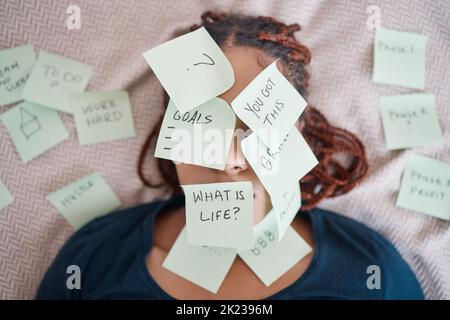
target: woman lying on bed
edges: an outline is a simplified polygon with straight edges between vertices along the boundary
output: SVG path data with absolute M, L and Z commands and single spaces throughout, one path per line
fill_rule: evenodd
M 142 150 L 138 171 L 143 182 L 150 187 L 170 186 L 174 194 L 168 201 L 158 201 L 104 216 L 89 223 L 72 236 L 61 250 L 44 277 L 37 295 L 39 299 L 260 299 L 268 298 L 287 299 L 423 299 L 423 294 L 414 274 L 393 246 L 375 231 L 355 221 L 338 214 L 316 208 L 317 203 L 324 198 L 338 196 L 348 192 L 360 181 L 367 171 L 367 163 L 363 146 L 355 136 L 344 130 L 331 126 L 317 110 L 308 105 L 299 121 L 298 126 L 320 163 L 300 181 L 302 206 L 292 224 L 295 231 L 314 249 L 267 288 L 238 255 L 235 259 L 218 292 L 214 294 L 162 267 L 162 263 L 185 224 L 185 202 L 179 184 L 199 184 L 221 182 L 252 181 L 254 193 L 254 221 L 258 223 L 271 208 L 268 194 L 243 155 L 238 142 L 233 142 L 226 167 L 224 171 L 186 164 L 175 164 L 169 160 L 159 159 L 159 166 L 164 182 L 157 184 L 144 178 L 142 171 L 145 156 L 158 135 L 161 122 L 152 132 Z M 287 25 L 270 18 L 206 12 L 202 17 L 202 24 L 227 56 L 235 72 L 235 84 L 219 97 L 230 103 L 250 82 L 276 58 L 281 58 L 278 66 L 296 89 L 305 97 L 309 75 L 304 67 L 310 62 L 310 51 L 293 36 L 300 28 L 297 24 Z M 79 265 L 81 273 L 81 289 L 69 289 L 65 283 L 69 275 L 65 272 L 70 265 Z M 370 266 L 378 268 L 380 279 L 378 286 L 369 286 Z M 336 154 L 346 154 L 351 161 L 346 167 L 336 160 Z M 248 129 L 242 122 L 237 121 L 236 129 Z M 200 26 L 192 26 L 191 31 Z

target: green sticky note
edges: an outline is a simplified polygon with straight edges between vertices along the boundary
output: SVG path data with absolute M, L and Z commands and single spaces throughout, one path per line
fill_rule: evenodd
M 0 118 L 8 130 L 22 161 L 27 162 L 31 160 L 68 138 L 68 133 L 57 111 L 49 108 L 25 101 L 11 109 L 0 115 Z
M 99 174 L 93 173 L 82 178 L 48 195 L 47 198 L 58 210 L 62 214 L 72 227 L 78 229 L 90 221 L 97 217 L 108 213 L 116 209 L 121 206 L 121 202 Z
M 4 209 L 14 201 L 14 198 L 2 181 L 0 179 L 0 210 Z
M 405 94 L 407 95 L 385 96 L 380 98 L 380 103 L 381 113 L 387 146 L 389 150 L 406 148 L 438 144 L 443 142 L 443 138 L 435 108 L 435 99 L 433 95 L 429 94 Z
M 408 209 L 424 213 L 441 219 L 450 220 L 450 164 L 423 156 L 419 155 L 412 155 L 406 162 L 405 168 L 399 193 L 396 204 L 397 206 Z
M 4 105 L 16 102 L 20 100 L 20 96 L 31 71 L 36 61 L 36 57 L 32 45 L 24 45 L 0 51 L 0 105 Z
M 400 85 L 413 88 L 423 89 L 425 84 L 426 49 L 427 37 L 424 35 L 413 33 L 396 31 L 380 28 L 376 30 L 374 45 L 374 62 L 373 81 L 379 83 Z
M 133 117 L 128 92 L 119 90 L 117 91 L 101 91 L 77 93 L 69 96 L 72 111 L 74 115 L 79 140 L 81 145 L 91 144 L 114 140 L 123 139 L 135 136 L 135 131 Z
M 71 113 L 70 106 L 68 99 L 68 94 L 78 92 L 84 91 L 92 74 L 92 67 L 88 65 L 54 54 L 48 53 L 41 50 L 37 61 L 22 92 L 21 98 L 41 105 L 57 109 L 61 111 Z

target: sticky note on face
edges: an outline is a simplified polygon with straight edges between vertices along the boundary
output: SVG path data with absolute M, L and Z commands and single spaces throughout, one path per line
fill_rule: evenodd
M 71 226 L 77 230 L 90 221 L 97 217 L 110 212 L 121 206 L 121 202 L 99 174 L 93 173 L 71 183 L 47 196 L 47 198 L 57 209 L 61 213 Z
M 68 97 L 68 94 L 78 92 L 84 91 L 88 83 L 92 73 L 92 67 L 88 65 L 54 54 L 48 53 L 44 51 L 40 51 L 38 60 L 30 75 L 28 80 L 22 93 L 21 98 L 41 105 L 57 109 L 61 111 L 71 113 Z
M 269 214 L 274 214 L 276 220 L 277 230 L 277 237 L 278 241 L 282 240 L 286 232 L 290 226 L 293 220 L 296 216 L 301 206 L 301 198 L 300 185 L 297 181 L 293 186 L 289 188 L 284 192 L 282 193 L 281 198 L 276 201 L 272 200 L 273 208 Z
M 0 51 L 0 105 L 4 105 L 16 102 L 20 100 L 20 95 L 23 89 L 31 71 L 36 61 L 35 52 L 34 54 L 33 46 L 29 45 L 20 46 Z
M 225 55 L 204 27 L 174 39 L 158 46 L 143 53 L 144 58 L 151 67 L 164 88 L 180 112 L 185 112 L 197 107 L 209 100 L 228 90 L 234 84 L 234 75 L 232 67 Z
M 406 94 L 408 95 L 389 96 L 381 97 L 380 102 L 381 113 L 383 122 L 384 132 L 387 144 L 388 150 L 438 144 L 443 142 L 443 138 L 435 108 L 435 99 L 433 95 L 429 94 Z
M 201 246 L 192 245 L 188 244 L 186 228 L 183 229 L 172 247 L 163 263 L 163 267 L 192 282 L 203 288 L 212 292 L 217 293 L 236 256 L 236 249 Z
M 81 145 L 91 144 L 108 141 L 128 138 L 135 136 L 135 131 L 133 117 L 129 97 L 126 91 L 119 90 L 117 91 L 107 91 L 87 92 L 72 94 L 70 96 L 71 109 L 74 115 L 79 140 Z
M 7 188 L 4 183 L 0 180 L 0 210 L 1 210 L 5 208 L 12 203 L 13 203 L 14 199 L 14 198 Z
M 27 162 L 48 150 L 68 138 L 68 134 L 60 117 L 57 111 L 49 108 L 25 101 L 13 108 L 0 115 L 0 118 L 8 130 L 22 161 Z
M 450 164 L 423 156 L 417 155 L 412 155 L 406 162 L 399 193 L 397 200 L 396 205 L 403 208 L 421 212 L 441 219 L 450 220 Z
M 163 120 L 155 151 L 155 157 L 222 170 L 224 169 L 230 147 L 232 141 L 236 118 L 234 113 L 231 108 L 223 99 L 218 98 L 214 98 L 196 108 L 184 113 L 180 112 L 170 100 Z
M 193 245 L 202 245 L 233 248 L 251 248 L 253 240 L 253 190 L 251 182 L 230 182 L 228 183 L 196 184 L 197 185 L 182 185 L 185 194 L 186 202 L 186 222 L 188 242 Z
M 279 72 L 275 61 L 259 74 L 233 101 L 231 105 L 238 117 L 251 129 L 255 132 L 265 145 L 271 148 L 277 148 L 279 144 L 292 128 L 305 108 L 307 104 L 303 98 L 287 79 Z
M 270 149 L 253 133 L 246 138 L 242 140 L 241 145 L 243 153 L 274 202 L 281 198 L 286 186 L 290 186 L 297 182 L 315 166 L 318 164 L 317 159 L 296 127 L 293 127 L 277 149 Z
M 424 89 L 425 81 L 426 49 L 427 37 L 419 34 L 397 31 L 379 28 L 376 32 L 374 43 L 374 64 L 373 81 L 378 83 L 393 84 L 420 89 Z

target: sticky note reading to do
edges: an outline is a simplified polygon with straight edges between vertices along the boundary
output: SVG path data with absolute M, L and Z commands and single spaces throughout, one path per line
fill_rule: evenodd
M 423 156 L 419 155 L 412 155 L 407 161 L 404 170 L 400 189 L 396 204 L 397 206 L 408 209 L 421 212 L 442 219 L 450 220 L 450 164 Z
M 186 202 L 186 222 L 188 242 L 193 245 L 202 245 L 233 248 L 251 248 L 253 240 L 253 190 L 251 182 L 230 182 L 228 183 L 196 184 L 197 185 L 182 185 L 185 194 Z
M 155 151 L 155 157 L 186 163 L 199 165 L 222 170 L 224 169 L 233 136 L 236 118 L 234 113 L 229 105 L 223 100 L 219 98 L 214 98 L 196 108 L 184 113 L 180 112 L 170 99 L 162 124 Z
M 435 99 L 433 95 L 429 94 L 406 94 L 408 95 L 388 96 L 380 97 L 380 106 L 387 146 L 389 150 L 437 144 L 443 142 L 443 138 L 435 108 Z
M 192 245 L 188 244 L 186 228 L 183 229 L 172 247 L 163 263 L 163 267 L 209 291 L 217 293 L 236 256 L 236 249 Z
M 16 102 L 20 100 L 20 95 L 23 89 L 31 71 L 36 61 L 36 57 L 32 45 L 24 45 L 0 51 L 0 105 L 4 105 Z
M 231 103 L 233 109 L 239 118 L 251 129 L 255 132 L 265 145 L 271 148 L 277 148 L 279 144 L 292 128 L 307 105 L 306 101 L 285 77 L 281 73 L 278 69 L 275 61 L 259 74 Z
M 71 109 L 74 114 L 78 137 L 81 145 L 91 144 L 113 140 L 123 139 L 135 136 L 135 131 L 133 117 L 129 97 L 126 91 L 119 90 L 117 91 L 95 91 L 72 94 L 70 96 Z
M 108 213 L 116 209 L 121 206 L 121 202 L 99 174 L 93 173 L 73 182 L 66 186 L 48 195 L 47 198 L 58 210 L 65 218 L 73 228 L 78 229 L 95 218 Z
M 14 198 L 2 181 L 0 179 L 0 210 L 4 209 L 5 208 L 12 203 L 13 203 L 14 199 Z
M 0 115 L 0 118 L 8 130 L 18 152 L 23 162 L 27 162 L 48 150 L 64 140 L 68 139 L 68 133 L 57 111 L 49 108 L 25 101 L 13 108 Z
M 427 37 L 419 34 L 397 31 L 380 28 L 376 31 L 374 43 L 374 62 L 373 81 L 378 83 L 393 84 L 419 89 L 423 89 L 425 84 L 426 50 Z
M 197 107 L 202 104 L 228 90 L 234 84 L 234 75 L 232 67 L 225 55 L 203 26 L 194 31 L 162 44 L 143 53 L 144 57 L 167 92 L 180 112 L 185 112 Z
M 38 59 L 22 92 L 21 98 L 32 102 L 57 109 L 66 112 L 71 113 L 68 97 L 69 93 L 81 92 L 85 90 L 92 73 L 92 67 L 88 65 L 54 54 L 48 53 L 44 51 L 40 51 Z

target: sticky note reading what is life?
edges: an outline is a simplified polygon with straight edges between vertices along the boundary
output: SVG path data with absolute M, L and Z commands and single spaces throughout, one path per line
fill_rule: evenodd
M 60 110 L 61 111 L 71 113 L 70 105 L 67 94 L 84 91 L 88 83 L 92 73 L 92 67 L 88 65 L 54 54 L 48 53 L 41 50 L 37 61 L 22 92 L 21 98 L 32 102 Z
M 189 244 L 187 240 L 186 226 L 179 235 L 163 263 L 163 267 L 192 282 L 203 288 L 212 292 L 217 293 L 237 254 L 236 249 L 211 247 L 194 245 Z
M 435 108 L 435 99 L 433 95 L 429 94 L 406 94 L 408 95 L 388 96 L 381 97 L 380 102 L 381 112 L 387 146 L 389 150 L 437 144 L 443 142 L 443 138 Z
M 251 129 L 255 132 L 265 145 L 271 148 L 277 148 L 279 144 L 292 128 L 307 105 L 305 100 L 285 77 L 281 73 L 278 69 L 275 61 L 259 74 L 231 103 L 233 109 L 239 118 Z
M 252 245 L 253 233 L 253 190 L 251 182 L 231 182 L 227 183 L 198 184 L 194 185 L 182 185 L 185 194 L 186 202 L 186 222 L 188 242 L 194 245 L 202 245 L 233 248 L 250 248 Z
M 421 212 L 441 219 L 450 220 L 450 164 L 423 156 L 419 155 L 413 155 L 407 160 L 403 174 L 399 193 L 396 204 L 397 206 L 408 209 Z
M 95 218 L 110 212 L 121 206 L 121 202 L 99 174 L 93 173 L 73 182 L 66 186 L 50 194 L 47 198 L 58 210 L 65 218 L 73 228 L 78 229 Z
M 23 89 L 31 71 L 36 61 L 36 57 L 32 45 L 24 45 L 0 51 L 0 105 L 4 105 L 16 102 L 20 100 L 20 95 Z
M 0 180 L 0 210 L 1 210 L 5 208 L 12 203 L 13 203 L 14 199 L 14 198 L 7 188 L 4 183 Z
M 0 115 L 0 118 L 8 130 L 16 148 L 23 162 L 27 162 L 60 143 L 68 138 L 68 133 L 57 111 L 49 108 L 25 101 L 11 109 Z
M 202 104 L 228 90 L 234 84 L 234 75 L 232 67 L 225 55 L 203 26 L 194 31 L 162 44 L 143 53 L 144 57 L 176 106 L 181 112 L 185 112 L 197 107 Z
M 74 114 L 78 137 L 81 145 L 91 144 L 113 140 L 123 139 L 135 136 L 135 131 L 133 117 L 129 97 L 126 91 L 119 90 L 115 91 L 95 91 L 72 94 L 70 96 L 71 109 Z
M 236 118 L 234 113 L 231 108 L 223 99 L 218 98 L 214 98 L 200 106 L 184 113 L 180 112 L 170 99 L 162 124 L 155 151 L 155 157 L 186 163 L 199 165 L 215 169 L 224 170 L 229 149 L 232 141 Z
M 374 45 L 374 62 L 373 81 L 378 83 L 393 84 L 419 89 L 423 89 L 425 84 L 426 52 L 427 37 L 424 35 L 380 28 L 376 30 Z

